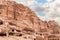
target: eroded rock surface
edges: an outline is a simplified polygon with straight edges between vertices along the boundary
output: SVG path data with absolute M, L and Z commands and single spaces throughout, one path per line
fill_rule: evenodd
M 49 21 L 48 23 L 47 21 L 43 21 L 39 19 L 36 15 L 35 12 L 31 11 L 29 8 L 21 4 L 19 4 L 13 1 L 6 1 L 7 4 L 5 5 L 5 4 L 0 4 L 0 35 L 1 37 L 0 38 L 1 38 L 1 40 L 4 40 L 4 39 L 9 40 L 11 38 L 11 36 L 14 36 L 12 37 L 13 38 L 12 40 L 60 40 L 60 26 L 55 21 Z M 3 39 L 2 37 L 4 37 Z M 13 37 L 14 37 L 14 38 Z M 6 38 L 7 38 L 7 39 Z M 16 39 L 15 39 L 16 38 Z

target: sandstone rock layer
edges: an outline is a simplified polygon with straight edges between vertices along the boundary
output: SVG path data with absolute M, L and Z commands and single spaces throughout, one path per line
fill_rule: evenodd
M 3 40 L 5 39 L 8 40 L 10 39 L 15 40 L 60 40 L 60 26 L 58 25 L 59 24 L 54 21 L 48 21 L 50 22 L 40 20 L 36 15 L 35 12 L 32 11 L 32 10 L 25 6 L 21 4 L 19 4 L 13 1 L 7 1 L 4 3 L 8 3 L 6 4 L 0 4 L 0 37 L 1 35 L 0 39 Z M 3 37 L 5 38 L 2 38 Z M 7 38 L 8 39 L 6 39 L 6 38 Z M 15 39 L 15 38 L 16 38 L 17 39 Z

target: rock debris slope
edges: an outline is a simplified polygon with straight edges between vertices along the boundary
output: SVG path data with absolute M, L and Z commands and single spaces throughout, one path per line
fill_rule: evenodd
M 49 22 L 40 20 L 36 15 L 35 12 L 32 11 L 27 7 L 21 4 L 19 4 L 13 1 L 6 1 L 5 4 L 0 4 L 0 39 L 3 40 L 60 40 L 60 27 L 54 20 L 50 21 Z M 3 37 L 4 37 L 4 38 L 3 39 Z

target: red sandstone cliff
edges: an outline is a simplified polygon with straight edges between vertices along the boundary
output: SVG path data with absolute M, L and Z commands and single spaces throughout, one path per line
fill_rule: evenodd
M 31 11 L 31 9 L 28 8 L 29 8 L 21 4 L 19 4 L 13 1 L 7 1 L 7 4 L 6 5 L 5 4 L 0 4 L 0 33 L 1 35 L 0 36 L 4 36 L 7 35 L 7 36 L 16 36 L 17 37 L 18 36 L 20 40 L 25 40 L 26 39 L 26 40 L 49 40 L 50 36 L 52 35 L 52 36 L 54 36 L 53 38 L 55 38 L 55 36 L 58 36 L 58 37 L 56 37 L 56 38 L 60 38 L 59 35 L 60 35 L 60 26 L 55 21 L 49 21 L 48 23 L 47 21 L 43 21 L 39 19 L 36 15 L 35 12 Z M 8 40 L 10 40 L 8 39 Z M 9 37 L 8 37 L 9 38 Z M 14 39 L 13 39 L 14 40 Z M 60 39 L 59 40 L 60 40 Z

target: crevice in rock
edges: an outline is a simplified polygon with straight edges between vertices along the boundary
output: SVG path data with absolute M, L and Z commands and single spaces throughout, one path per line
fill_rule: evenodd
M 2 34 L 1 32 L 0 36 L 6 36 L 6 34 Z
M 11 25 L 16 25 L 14 23 L 10 22 L 8 23 Z
M 2 19 L 1 21 L 0 19 L 0 25 L 4 24 L 3 23 Z
M 34 32 L 34 30 L 30 28 L 24 28 L 23 31 L 28 31 L 26 32 L 30 31 L 28 32 Z
M 14 33 L 10 32 L 9 35 L 14 35 Z
M 34 40 L 36 40 L 35 37 Z
M 22 34 L 18 35 L 21 36 L 22 36 Z
M 17 32 L 21 32 L 21 30 L 16 30 Z

